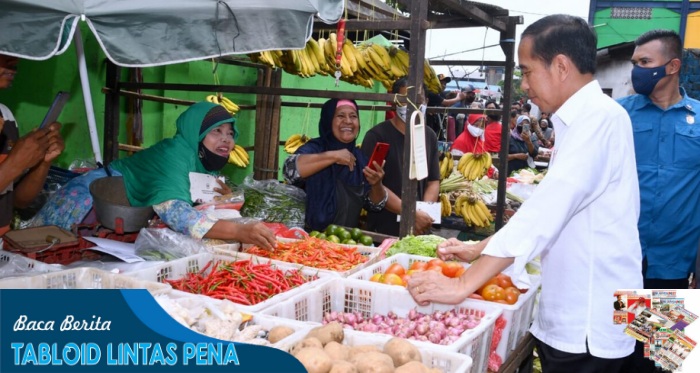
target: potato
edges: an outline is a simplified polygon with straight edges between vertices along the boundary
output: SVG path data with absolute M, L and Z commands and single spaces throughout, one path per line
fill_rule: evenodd
M 331 358 L 327 355 L 323 349 L 318 347 L 307 347 L 298 351 L 298 352 L 295 356 L 302 364 L 309 373 L 328 373 L 333 365 Z
M 358 373 L 394 373 L 394 366 L 391 357 L 381 352 L 365 352 L 354 356 L 350 361 L 357 367 Z
M 347 361 L 337 360 L 339 361 L 334 361 L 334 362 L 329 373 L 358 373 L 357 368 L 351 363 Z
M 329 356 L 330 356 L 332 360 L 349 360 L 350 356 L 350 347 L 342 345 L 335 341 L 331 341 L 324 346 L 324 349 Z
M 411 361 L 396 369 L 394 373 L 428 373 L 431 371 L 423 363 L 416 361 Z
M 294 329 L 286 326 L 276 326 L 271 329 L 268 334 L 268 339 L 270 343 L 275 343 L 281 340 L 294 333 Z
M 411 361 L 415 361 L 422 362 L 422 357 L 418 349 L 412 344 L 406 340 L 401 338 L 391 338 L 384 346 L 383 352 L 391 357 L 395 366 L 400 367 Z
M 315 347 L 320 349 L 324 348 L 323 347 L 320 341 L 316 338 L 305 338 L 305 339 L 299 342 L 295 345 L 294 345 L 290 351 L 290 352 L 294 357 L 301 350 L 305 348 L 311 347 Z
M 381 352 L 381 351 L 377 346 L 371 345 L 357 345 L 359 346 L 354 346 L 350 348 L 349 359 L 350 361 L 355 356 L 359 354 L 362 354 L 368 352 Z
M 339 343 L 342 343 L 344 339 L 344 334 L 343 327 L 340 323 L 336 322 L 332 322 L 323 326 L 317 327 L 311 330 L 307 335 L 307 337 L 313 337 L 318 339 L 324 346 L 331 341 L 335 341 Z

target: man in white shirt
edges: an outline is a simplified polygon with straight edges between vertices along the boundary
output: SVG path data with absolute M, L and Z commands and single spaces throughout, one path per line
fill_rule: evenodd
M 434 302 L 455 304 L 464 300 L 491 277 L 504 270 L 518 283 L 527 262 L 540 254 L 542 266 L 542 289 L 538 312 L 530 331 L 535 337 L 544 372 L 620 372 L 624 358 L 633 352 L 635 341 L 623 332 L 625 325 L 613 324 L 609 298 L 617 289 L 642 288 L 641 249 L 636 227 L 640 207 L 631 122 L 625 110 L 603 93 L 593 76 L 595 72 L 596 35 L 584 19 L 567 15 L 551 15 L 543 18 L 529 26 L 522 35 L 518 53 L 522 77 L 522 88 L 543 111 L 551 113 L 557 137 L 547 176 L 506 226 L 493 236 L 475 245 L 466 245 L 454 239 L 438 246 L 440 256 L 446 260 L 454 256 L 466 261 L 482 255 L 459 279 L 450 279 L 426 272 L 412 275 L 408 283 L 409 291 L 419 304 Z

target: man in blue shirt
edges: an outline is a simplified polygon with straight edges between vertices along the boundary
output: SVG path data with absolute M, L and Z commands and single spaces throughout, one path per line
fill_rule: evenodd
M 631 60 L 634 66 L 631 77 L 636 94 L 620 99 L 619 103 L 627 110 L 632 121 L 641 203 L 641 208 L 638 226 L 643 255 L 643 267 L 644 285 L 645 289 L 688 289 L 688 276 L 694 269 L 700 234 L 700 142 L 700 102 L 687 96 L 685 90 L 679 86 L 679 73 L 681 68 L 682 44 L 678 34 L 669 30 L 652 30 L 640 36 L 635 42 L 636 47 Z M 639 365 L 640 347 L 639 343 L 634 355 L 637 359 L 634 371 L 639 372 L 653 371 L 653 363 Z

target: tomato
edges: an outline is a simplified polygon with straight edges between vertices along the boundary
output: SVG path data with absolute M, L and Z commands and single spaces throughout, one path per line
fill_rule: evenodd
M 388 274 L 392 273 L 397 275 L 400 276 L 404 275 L 406 272 L 403 266 L 397 263 L 392 263 L 387 269 L 384 273 L 385 275 Z
M 440 259 L 436 258 L 431 260 L 427 263 L 428 267 L 434 266 L 438 266 L 443 267 L 445 263 L 445 262 Z
M 460 277 L 456 275 L 462 270 L 461 272 L 463 272 L 464 267 L 458 262 L 453 261 L 451 262 L 446 262 L 442 267 L 442 272 L 445 276 L 453 278 L 458 277 Z
M 493 277 L 484 283 L 477 291 L 477 293 L 483 296 L 483 291 L 486 286 L 493 284 L 493 285 L 497 285 L 497 281 L 495 277 Z
M 484 300 L 484 298 L 478 294 L 476 293 L 472 293 L 472 294 L 468 296 L 468 298 L 480 300 Z
M 383 282 L 384 278 L 384 275 L 381 273 L 375 273 L 369 280 L 369 281 L 376 282 Z
M 454 279 L 455 278 L 461 277 L 461 276 L 466 270 L 466 268 L 462 267 L 455 273 Z
M 509 304 L 511 305 L 517 303 L 518 300 L 520 295 L 520 290 L 512 286 L 510 287 L 505 288 L 504 293 L 505 291 L 505 301 Z
M 409 281 L 410 277 L 410 275 L 409 274 L 405 274 L 401 276 L 400 276 L 404 284 L 404 286 L 406 286 L 408 281 Z
M 513 284 L 510 277 L 509 276 L 502 273 L 496 275 L 497 283 L 497 285 L 505 289 L 506 288 L 511 287 L 514 285 Z
M 437 265 L 438 266 L 430 266 L 425 270 L 428 271 L 434 271 L 441 274 L 443 270 L 441 266 Z
M 428 266 L 426 262 L 416 261 L 414 262 L 413 262 L 409 268 L 410 270 L 421 271 L 426 270 Z
M 406 285 L 399 275 L 392 273 L 388 273 L 390 274 L 385 274 L 382 283 L 386 284 L 404 286 Z
M 495 301 L 496 303 L 507 304 L 509 305 L 511 303 L 509 303 L 505 300 L 499 300 L 501 299 Z
M 505 293 L 503 289 L 499 286 L 495 284 L 490 284 L 483 288 L 481 295 L 485 300 L 490 301 L 505 300 Z

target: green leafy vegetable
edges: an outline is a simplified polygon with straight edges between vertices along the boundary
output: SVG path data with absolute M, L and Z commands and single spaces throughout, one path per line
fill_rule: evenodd
M 387 257 L 400 253 L 404 253 L 413 255 L 417 255 L 431 257 L 437 257 L 436 253 L 437 245 L 445 240 L 445 238 L 434 235 L 429 235 L 415 236 L 409 235 L 394 243 L 386 253 Z

